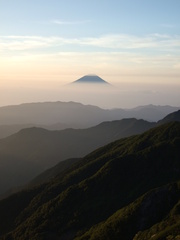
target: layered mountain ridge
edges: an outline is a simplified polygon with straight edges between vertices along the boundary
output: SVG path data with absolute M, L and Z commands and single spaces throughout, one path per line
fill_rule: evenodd
M 118 140 L 98 149 L 81 159 L 75 161 L 58 174 L 58 170 L 52 179 L 42 185 L 27 189 L 13 195 L 6 199 L 0 201 L 1 239 L 5 240 L 14 239 L 29 239 L 42 240 L 49 239 L 54 240 L 59 239 L 70 240 L 74 239 L 78 240 L 95 239 L 103 240 L 107 239 L 144 240 L 153 238 L 157 240 L 164 239 L 177 239 L 180 234 L 180 214 L 179 210 L 180 202 L 180 122 L 170 122 L 154 128 L 142 134 Z
M 0 169 L 1 175 L 0 192 L 8 190 L 8 188 L 17 186 L 26 183 L 41 172 L 63 160 L 70 158 L 77 158 L 82 157 L 95 149 L 120 138 L 144 132 L 155 125 L 144 120 L 128 119 L 122 120 L 102 123 L 94 127 L 86 129 L 67 129 L 59 131 L 51 131 L 41 128 L 36 128 L 36 127 L 24 129 L 17 133 L 4 139 L 0 139 L 0 154 L 1 164 Z
M 41 128 L 32 127 L 32 128 L 24 129 L 17 133 L 4 139 L 0 139 L 0 157 L 1 161 L 0 170 L 1 174 L 0 189 L 0 194 L 5 194 L 10 189 L 27 183 L 42 172 L 60 162 L 69 158 L 80 158 L 94 150 L 116 140 L 136 134 L 140 134 L 153 127 L 161 123 L 154 123 L 132 118 L 130 119 L 126 119 L 109 122 L 104 122 L 94 127 L 86 129 L 67 129 L 59 131 L 51 131 Z M 180 110 L 172 114 L 175 120 L 180 119 Z
M 80 103 L 72 102 L 46 102 L 42 103 L 29 103 L 18 105 L 8 106 L 4 107 L 0 107 L 0 138 L 3 138 L 15 133 L 24 128 L 33 127 L 41 127 L 50 130 L 62 130 L 68 128 L 88 128 L 96 125 L 102 122 L 107 121 L 120 120 L 124 118 L 132 118 L 143 119 L 147 121 L 155 122 L 163 118 L 170 113 L 178 110 L 178 107 L 166 106 L 157 106 L 151 105 L 143 106 L 131 109 L 103 109 L 96 106 L 88 105 L 84 105 Z

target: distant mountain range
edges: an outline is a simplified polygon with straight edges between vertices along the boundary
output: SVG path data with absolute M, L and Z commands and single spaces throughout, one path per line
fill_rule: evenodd
M 123 119 L 118 121 L 104 122 L 94 127 L 86 129 L 67 129 L 59 131 L 51 131 L 40 128 L 32 128 L 24 129 L 13 135 L 0 140 L 0 180 L 0 194 L 5 193 L 10 188 L 25 184 L 33 178 L 48 168 L 53 166 L 59 162 L 69 158 L 79 158 L 84 156 L 94 150 L 118 139 L 137 134 L 142 133 L 151 128 L 156 126 L 158 124 L 142 120 L 138 120 L 134 118 L 130 119 Z M 180 114 L 180 111 L 176 111 L 173 115 L 176 121 Z M 172 122 L 173 118 L 171 118 Z
M 125 118 L 133 118 L 142 119 L 153 122 L 159 120 L 163 118 L 170 113 L 178 110 L 178 107 L 166 106 L 157 106 L 151 105 L 143 106 L 131 109 L 104 109 L 94 106 L 88 105 L 84 105 L 79 103 L 71 102 L 46 102 L 44 103 L 30 103 L 12 106 L 0 107 L 0 138 L 3 138 L 15 133 L 24 128 L 31 127 L 41 127 L 50 130 L 60 130 L 68 128 L 87 128 L 98 124 L 105 121 L 119 120 Z
M 72 160 L 61 170 L 58 165 L 53 169 L 54 177 L 47 182 L 32 188 L 28 188 L 11 196 L 8 198 L 0 201 L 0 220 L 1 224 L 0 233 L 0 239 L 4 240 L 15 239 L 27 239 L 44 240 L 49 239 L 54 240 L 58 239 L 65 240 L 85 240 L 89 239 L 96 240 L 116 239 L 131 240 L 145 240 L 154 239 L 158 240 L 167 239 L 179 239 L 180 233 L 180 132 L 180 122 L 170 122 L 154 128 L 142 134 L 119 140 L 100 148 L 81 159 Z

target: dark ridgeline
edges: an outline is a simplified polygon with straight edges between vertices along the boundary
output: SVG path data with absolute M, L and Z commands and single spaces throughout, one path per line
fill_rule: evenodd
M 177 111 L 169 114 L 161 120 L 160 121 L 159 120 L 157 124 L 159 125 L 173 121 L 180 121 L 180 110 Z
M 81 159 L 70 160 L 70 164 L 65 166 L 63 171 L 60 170 L 59 165 L 53 169 L 54 177 L 44 184 L 29 188 L 13 195 L 6 199 L 0 201 L 0 220 L 1 224 L 0 235 L 2 240 L 17 239 L 54 240 L 58 239 L 65 240 L 85 240 L 89 239 L 96 240 L 116 239 L 131 240 L 147 240 L 152 238 L 157 240 L 164 239 L 177 239 L 180 234 L 180 126 L 180 122 L 171 122 L 152 129 L 140 135 L 133 136 L 116 141 L 98 149 L 90 154 Z

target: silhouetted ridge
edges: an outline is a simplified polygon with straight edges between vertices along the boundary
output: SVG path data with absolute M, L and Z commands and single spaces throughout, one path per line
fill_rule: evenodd
M 173 121 L 180 121 L 180 110 L 177 111 L 169 114 L 161 120 L 160 121 L 159 120 L 157 124 L 159 125 L 165 123 L 167 123 Z

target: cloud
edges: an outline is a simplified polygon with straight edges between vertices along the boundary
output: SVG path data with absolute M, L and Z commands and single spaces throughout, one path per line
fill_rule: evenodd
M 6 50 L 13 51 L 18 51 L 29 50 L 46 48 L 50 48 L 56 45 L 64 44 L 65 43 L 63 38 L 57 37 L 50 37 L 32 36 L 1 36 L 0 39 L 0 51 L 4 51 L 2 50 L 8 51 Z
M 171 24 L 165 23 L 164 24 L 160 24 L 161 27 L 166 28 L 175 28 L 176 26 Z
M 75 21 L 66 21 L 55 19 L 56 20 L 52 20 L 51 23 L 59 25 L 72 25 L 85 24 L 91 22 L 90 20 Z
M 101 72 L 111 72 L 118 75 L 121 74 L 130 75 L 139 74 L 140 71 L 143 74 L 156 74 L 172 75 L 174 74 L 179 76 L 180 48 L 180 36 L 176 35 L 176 36 L 154 34 L 142 37 L 126 35 L 109 35 L 91 38 L 64 38 L 57 36 L 43 37 L 45 36 L 0 36 L 0 63 L 6 65 L 11 63 L 20 66 L 25 63 L 28 66 L 41 66 L 40 68 L 48 67 L 51 65 L 52 70 L 51 74 L 55 71 L 58 76 L 59 66 L 68 72 L 71 67 L 75 72 L 74 68 L 79 68 L 84 69 L 85 72 L 92 72 L 96 73 Z
M 180 35 L 171 36 L 167 35 L 153 34 L 141 37 L 139 36 L 120 34 L 114 35 L 108 35 L 96 37 L 72 38 L 66 38 L 55 36 L 46 37 L 40 36 L 0 36 L 0 51 L 6 50 L 13 51 L 36 49 L 48 48 L 52 48 L 60 46 L 71 46 L 78 47 L 83 46 L 87 48 L 91 46 L 91 51 L 93 51 L 93 46 L 98 52 L 97 47 L 101 51 L 113 51 L 136 50 L 141 50 L 146 49 L 144 50 L 167 51 L 174 51 L 178 52 L 180 45 Z
M 97 38 L 89 38 L 79 39 L 80 44 L 88 45 L 106 48 L 117 49 L 147 49 L 158 48 L 160 49 L 168 47 L 179 47 L 180 45 L 180 36 L 173 36 L 154 34 L 149 35 L 144 37 L 140 37 L 131 35 L 110 35 L 104 36 Z

